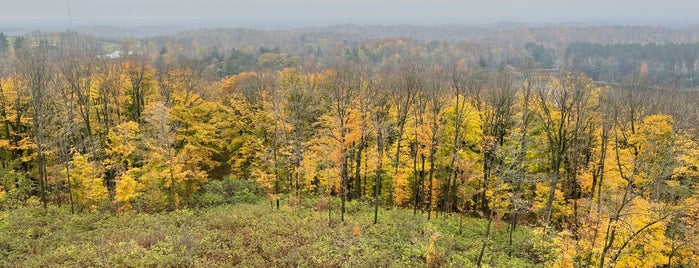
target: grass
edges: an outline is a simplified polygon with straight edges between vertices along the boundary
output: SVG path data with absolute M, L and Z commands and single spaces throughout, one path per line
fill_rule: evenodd
M 486 221 L 481 219 L 464 218 L 462 235 L 458 233 L 459 226 L 458 216 L 428 220 L 423 215 L 413 216 L 412 211 L 403 209 L 380 210 L 380 224 L 372 225 L 372 209 L 366 204 L 355 202 L 348 203 L 345 223 L 339 222 L 339 212 L 333 210 L 333 225 L 328 228 L 328 213 L 323 199 L 307 199 L 299 206 L 284 205 L 280 211 L 275 211 L 267 204 L 248 204 L 224 205 L 208 208 L 182 210 L 157 214 L 129 213 L 115 215 L 105 212 L 71 215 L 67 208 L 52 207 L 47 210 L 35 207 L 0 212 L 0 267 L 290 267 L 424 267 L 427 257 L 428 239 L 437 232 L 442 235 L 433 242 L 436 253 L 435 263 L 447 267 L 474 267 L 484 234 Z M 519 228 L 515 234 L 514 253 L 509 258 L 505 228 L 496 228 L 484 259 L 485 267 L 543 267 L 550 251 L 536 234 L 525 228 Z M 334 201 L 333 208 L 340 207 Z

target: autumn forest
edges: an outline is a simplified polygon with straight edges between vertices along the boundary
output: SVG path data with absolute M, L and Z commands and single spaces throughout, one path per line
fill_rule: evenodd
M 699 267 L 699 106 L 699 30 L 624 26 L 556 27 L 384 26 L 339 25 L 286 31 L 234 29 L 195 30 L 154 37 L 108 37 L 74 32 L 37 32 L 21 35 L 0 35 L 0 266 L 87 266 L 176 267 L 209 265 L 347 267 L 381 266 L 536 267 Z

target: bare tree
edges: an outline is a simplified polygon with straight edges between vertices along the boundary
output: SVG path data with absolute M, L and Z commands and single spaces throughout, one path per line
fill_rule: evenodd
M 427 80 L 427 85 L 425 90 L 425 94 L 428 99 L 428 109 L 430 113 L 430 134 L 429 157 L 430 165 L 428 185 L 428 213 L 427 215 L 428 221 L 431 217 L 432 206 L 433 200 L 433 185 L 435 170 L 437 168 L 435 165 L 437 149 L 441 138 L 440 134 L 442 125 L 441 121 L 443 111 L 447 103 L 446 92 L 446 86 L 444 83 L 446 79 L 443 74 L 443 70 L 433 70 L 429 74 L 431 75 Z M 446 195 L 446 190 L 442 192 Z
M 90 42 L 86 39 L 81 38 L 76 32 L 67 32 L 64 45 L 61 50 L 61 58 L 59 68 L 62 80 L 67 88 L 66 99 L 71 101 L 75 100 L 75 104 L 84 128 L 84 133 L 87 137 L 87 144 L 84 149 L 92 151 L 96 151 L 96 144 L 93 135 L 92 118 L 91 120 L 93 99 L 91 89 L 97 67 L 97 58 L 94 49 L 97 45 Z
M 15 65 L 20 74 L 26 82 L 31 95 L 32 123 L 32 135 L 36 144 L 37 156 L 39 190 L 42 203 L 45 209 L 47 206 L 47 162 L 46 151 L 48 150 L 47 133 L 47 128 L 50 122 L 52 116 L 51 111 L 52 92 L 51 87 L 54 83 L 54 75 L 53 66 L 50 59 L 53 49 L 46 40 L 41 40 L 37 46 L 23 48 L 19 51 Z

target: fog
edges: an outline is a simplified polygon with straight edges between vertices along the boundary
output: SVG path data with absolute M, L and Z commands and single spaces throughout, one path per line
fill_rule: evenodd
M 641 24 L 698 24 L 699 20 L 694 14 L 699 8 L 699 1 L 693 0 L 512 0 L 308 0 L 257 0 L 253 1 L 229 0 L 0 0 L 0 28 L 31 25 L 51 25 L 55 27 L 67 27 L 71 25 L 187 25 L 216 26 L 310 26 L 340 23 L 387 24 L 489 23 L 502 21 L 532 23 L 566 23 L 571 22 L 588 23 Z

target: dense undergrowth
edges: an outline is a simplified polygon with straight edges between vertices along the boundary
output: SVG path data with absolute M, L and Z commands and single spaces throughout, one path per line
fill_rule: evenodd
M 412 211 L 403 209 L 381 210 L 380 224 L 371 225 L 372 211 L 367 205 L 357 202 L 349 202 L 345 222 L 341 223 L 337 213 L 333 213 L 333 225 L 328 227 L 327 199 L 308 198 L 295 205 L 283 204 L 278 212 L 264 202 L 253 204 L 219 205 L 211 208 L 187 209 L 156 214 L 128 213 L 115 215 L 105 212 L 71 215 L 68 208 L 49 207 L 46 211 L 38 206 L 0 212 L 0 267 L 233 267 L 424 267 L 427 260 L 430 237 L 440 234 L 433 244 L 434 252 L 429 258 L 434 264 L 456 267 L 471 267 L 475 265 L 485 231 L 486 220 L 463 218 L 463 229 L 460 235 L 458 216 L 428 220 L 422 215 L 413 216 Z M 551 254 L 544 241 L 526 228 L 519 228 L 515 233 L 512 257 L 508 256 L 506 228 L 496 224 L 495 234 L 485 253 L 484 264 L 494 267 L 526 267 L 543 266 Z

